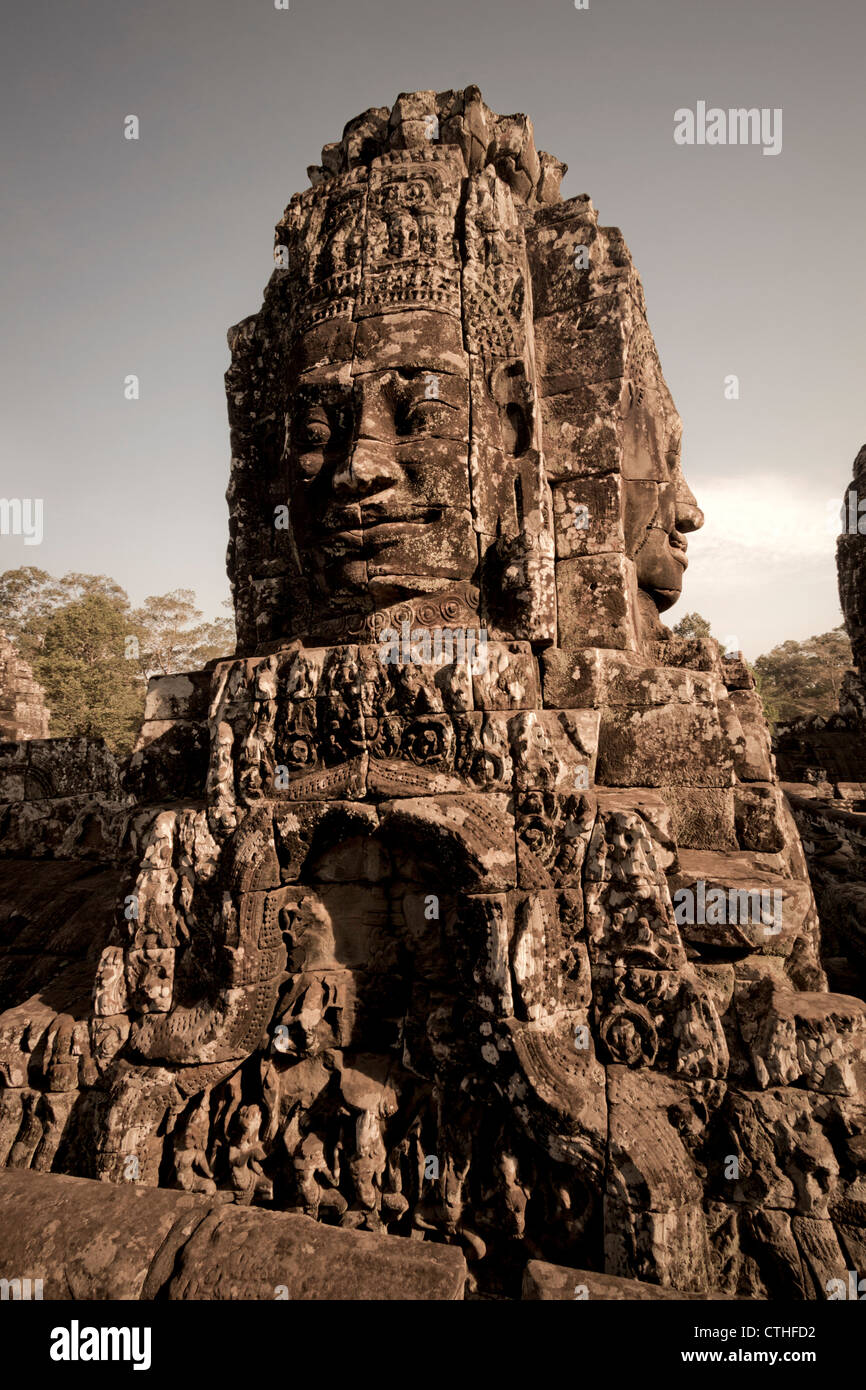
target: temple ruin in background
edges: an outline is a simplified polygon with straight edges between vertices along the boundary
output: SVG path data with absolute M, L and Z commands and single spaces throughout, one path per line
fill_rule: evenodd
M 48 735 L 50 715 L 45 705 L 43 688 L 36 682 L 30 665 L 17 655 L 14 643 L 0 630 L 0 742 L 20 742 L 32 739 L 46 739 Z

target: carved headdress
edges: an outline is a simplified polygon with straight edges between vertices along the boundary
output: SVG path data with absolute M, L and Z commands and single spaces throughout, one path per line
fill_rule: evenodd
M 361 374 L 384 361 L 397 366 L 404 346 L 423 340 L 430 362 L 469 381 L 470 424 L 465 444 L 476 561 L 473 573 L 449 585 L 432 574 L 427 597 L 446 588 L 450 611 L 483 620 L 491 633 L 543 643 L 557 641 L 557 592 L 573 599 L 577 574 L 556 573 L 555 561 L 590 558 L 593 543 L 572 528 L 578 481 L 607 479 L 594 503 L 612 514 L 602 553 L 619 556 L 616 582 L 629 590 L 621 499 L 610 485 L 622 452 L 622 385 L 629 373 L 637 380 L 629 401 L 639 398 L 648 380 L 667 395 L 645 318 L 643 292 L 619 231 L 600 228 L 588 197 L 563 202 L 558 188 L 566 166 L 535 148 L 531 122 L 524 116 L 497 117 L 473 86 L 464 91 L 400 95 L 392 109 L 372 109 L 348 124 L 341 141 L 323 148 L 321 165 L 309 168 L 311 188 L 293 198 L 276 228 L 275 269 L 260 313 L 230 332 L 234 363 L 227 376 L 233 436 L 230 565 L 241 650 L 248 651 L 296 636 L 334 641 L 371 635 L 390 619 L 372 594 L 351 602 L 334 593 L 315 594 L 292 530 L 292 485 L 286 461 L 286 425 L 291 422 L 297 373 L 344 361 L 347 374 Z M 290 515 L 287 529 L 274 528 L 274 513 L 282 505 Z M 578 585 L 591 607 L 594 587 Z

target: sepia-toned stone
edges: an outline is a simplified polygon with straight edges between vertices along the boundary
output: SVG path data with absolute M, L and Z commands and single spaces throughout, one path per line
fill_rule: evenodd
M 818 1297 L 864 1223 L 864 1006 L 855 988 L 829 991 L 803 846 L 780 787 L 750 669 L 711 640 L 679 639 L 662 621 L 681 593 L 688 537 L 704 520 L 680 467 L 681 428 L 649 328 L 643 289 L 620 231 L 600 226 L 589 198 L 560 199 L 561 163 L 538 151 L 526 116 L 496 116 L 473 88 L 408 93 L 349 122 L 276 224 L 276 264 L 259 311 L 232 329 L 226 386 L 231 434 L 228 565 L 238 632 L 237 651 L 199 671 L 153 679 L 139 740 L 122 773 L 95 743 L 21 738 L 0 747 L 0 1157 L 0 1232 L 35 1274 L 43 1226 L 39 1202 L 16 1237 L 14 1206 L 36 1182 L 51 1191 L 46 1250 L 74 1296 L 169 1298 L 557 1298 L 585 1277 L 592 1297 Z M 129 1250 L 117 1243 L 129 1207 Z
M 50 715 L 45 705 L 43 688 L 36 682 L 30 665 L 18 655 L 14 645 L 4 633 L 0 630 L 0 742 L 11 742 L 47 738 Z

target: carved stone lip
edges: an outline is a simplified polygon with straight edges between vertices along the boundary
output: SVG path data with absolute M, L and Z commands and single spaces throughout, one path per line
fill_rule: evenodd
M 430 524 L 430 520 L 400 518 L 384 520 L 363 528 L 363 536 L 365 542 L 386 540 Z
M 362 518 L 362 528 L 354 527 L 336 531 L 330 530 L 326 532 L 327 538 L 330 542 L 337 541 L 360 548 L 369 542 L 387 541 L 392 538 L 396 538 L 420 527 L 427 526 L 441 518 L 441 509 L 428 508 L 417 512 L 393 516 L 372 517 L 369 522 Z
M 686 553 L 687 549 L 687 541 L 679 533 L 675 532 L 669 536 L 669 544 L 674 558 L 684 569 L 688 568 L 689 561 Z
M 440 519 L 443 508 L 438 506 L 414 507 L 410 505 L 399 511 L 392 511 L 388 508 L 374 502 L 361 509 L 362 528 L 366 532 L 381 524 L 406 523 L 427 523 Z

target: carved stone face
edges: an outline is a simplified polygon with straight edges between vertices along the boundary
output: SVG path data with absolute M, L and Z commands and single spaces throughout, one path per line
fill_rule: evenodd
M 367 594 L 382 602 L 471 577 L 479 562 L 471 517 L 468 463 L 469 413 L 468 366 L 461 351 L 454 351 L 446 372 L 435 335 L 425 343 L 419 320 L 443 320 L 442 314 L 392 314 L 378 321 L 361 358 L 358 353 L 298 372 L 291 392 L 285 446 L 288 465 L 294 539 L 306 573 L 314 575 L 320 594 L 340 600 Z M 313 355 L 308 345 L 303 346 L 301 358 Z
M 511 496 L 520 467 L 503 447 L 503 411 L 490 382 L 470 409 L 469 359 L 461 344 L 459 325 L 447 316 L 423 310 L 364 319 L 356 329 L 324 334 L 321 326 L 305 334 L 294 349 L 284 447 L 294 542 L 302 568 L 325 606 L 374 607 L 476 578 L 479 558 L 476 534 L 479 499 L 471 494 L 469 460 L 470 430 L 494 455 L 483 462 L 503 474 L 486 506 L 490 530 L 504 513 L 498 494 Z M 635 562 L 637 583 L 662 613 L 678 600 L 687 563 L 687 534 L 703 525 L 703 515 L 683 477 L 679 457 L 682 426 L 663 379 L 651 373 L 651 379 L 626 380 L 623 402 L 622 511 L 626 554 Z M 482 536 L 482 551 L 492 538 Z
M 687 535 L 703 526 L 703 515 L 682 474 L 680 463 L 681 423 L 666 388 L 658 389 L 628 386 L 624 404 L 623 517 L 627 552 L 635 562 L 638 587 L 648 594 L 660 613 L 671 607 L 679 598 L 687 563 Z

